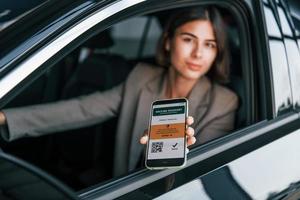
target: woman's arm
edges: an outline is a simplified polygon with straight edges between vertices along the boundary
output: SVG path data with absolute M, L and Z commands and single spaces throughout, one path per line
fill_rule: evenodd
M 119 111 L 123 90 L 123 84 L 104 92 L 98 92 L 85 96 L 78 97 L 73 99 L 51 103 L 11 109 L 4 109 L 0 115 L 0 119 L 3 124 L 6 124 L 6 128 L 2 128 L 2 133 L 3 138 L 9 141 L 26 136 L 41 136 L 50 133 L 73 129 L 91 125 L 102 122 L 112 117 L 116 116 Z M 8 133 L 3 133 L 5 129 Z

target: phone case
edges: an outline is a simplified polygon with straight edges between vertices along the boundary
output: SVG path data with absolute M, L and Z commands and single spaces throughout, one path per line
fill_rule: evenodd
M 151 167 L 147 165 L 148 152 L 150 139 L 151 122 L 153 111 L 153 104 L 159 101 L 172 100 L 177 100 L 175 99 L 159 99 L 161 100 L 157 100 L 153 102 L 152 101 L 150 114 L 149 118 L 148 129 L 148 136 L 149 140 L 148 140 L 146 149 L 145 164 L 146 168 L 150 169 L 151 170 L 158 170 L 167 169 L 182 168 L 186 165 L 187 161 L 187 144 L 185 139 L 184 146 L 184 161 L 182 165 L 174 166 L 167 166 L 155 167 Z M 177 98 L 180 99 L 185 99 L 186 101 L 186 111 L 185 116 L 187 119 L 188 115 L 188 100 L 185 98 Z

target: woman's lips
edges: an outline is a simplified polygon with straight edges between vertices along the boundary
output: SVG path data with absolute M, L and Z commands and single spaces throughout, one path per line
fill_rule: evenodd
M 201 65 L 193 63 L 186 63 L 189 69 L 195 71 L 199 71 L 201 69 Z

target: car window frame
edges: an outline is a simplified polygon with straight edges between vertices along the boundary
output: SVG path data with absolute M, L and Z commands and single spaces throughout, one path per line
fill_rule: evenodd
M 189 3 L 179 3 L 179 1 L 174 1 L 174 3 L 169 5 L 168 9 L 169 8 L 175 8 L 180 6 L 184 6 L 201 5 L 208 3 L 204 1 L 204 2 L 199 3 L 195 1 L 193 1 Z M 48 67 L 50 62 L 51 64 L 52 60 L 56 60 L 59 59 L 54 53 L 52 56 L 48 55 L 49 60 L 43 64 L 42 63 L 38 64 L 37 68 L 44 68 L 40 66 L 42 66 L 47 65 Z M 12 87 L 5 87 L 8 85 L 2 86 L 5 84 L 1 83 L 2 87 L 7 89 L 5 90 L 10 92 Z M 12 78 L 14 81 L 17 78 L 9 76 L 10 80 L 6 82 L 11 83 Z M 30 79 L 30 76 L 26 77 L 26 74 L 23 74 L 24 80 L 27 81 L 26 79 Z M 25 67 L 20 67 L 23 68 L 24 68 L 30 65 L 30 61 L 29 63 L 26 59 L 24 62 L 27 62 Z M 150 11 L 152 12 L 152 11 L 161 9 L 163 8 L 154 8 Z M 31 74 L 35 69 L 31 70 L 33 71 L 27 71 L 27 74 Z M 2 98 L 5 94 L 6 95 L 4 91 L 6 91 L 4 90 L 2 90 L 2 95 L 1 93 Z M 74 43 L 75 42 L 80 39 L 81 39 L 80 36 L 78 38 L 74 39 Z M 108 27 L 109 25 L 113 23 L 113 21 L 110 21 L 106 26 Z M 37 53 L 38 54 L 33 55 L 33 57 L 38 57 L 41 55 Z M 91 31 L 95 28 L 91 28 L 86 32 Z M 11 73 L 16 73 L 17 68 Z M 62 48 L 68 48 L 68 45 L 66 45 Z M 22 85 L 23 80 L 21 80 L 18 84 L 20 83 Z M 137 12 L 137 11 L 135 12 L 141 14 L 141 11 Z M 61 36 L 57 39 L 61 40 Z M 135 15 L 131 13 L 130 16 Z M 28 58 L 29 61 L 32 58 Z M 70 43 L 73 42 L 72 40 Z M 41 72 L 39 73 L 42 73 L 42 69 Z M 128 7 L 130 6 L 128 5 L 127 5 Z M 148 12 L 150 12 L 149 9 Z M 55 41 L 56 40 L 52 41 L 55 42 Z M 59 56 L 62 57 L 62 55 Z M 228 6 L 228 1 L 227 4 Z M 64 32 L 63 34 L 65 34 Z M 1 81 L 3 81 L 2 79 Z M 175 4 L 176 3 L 178 4 Z M 99 22 L 98 23 L 99 25 Z M 250 61 L 249 62 L 250 64 Z

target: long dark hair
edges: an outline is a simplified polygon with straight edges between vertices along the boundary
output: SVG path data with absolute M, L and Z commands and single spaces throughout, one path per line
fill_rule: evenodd
M 198 20 L 206 20 L 210 21 L 213 27 L 217 45 L 217 55 L 212 67 L 209 71 L 207 75 L 210 79 L 222 83 L 228 82 L 230 70 L 229 69 L 230 61 L 229 52 L 226 33 L 225 26 L 220 13 L 216 7 L 212 6 L 198 6 L 200 7 L 186 8 L 182 9 L 172 14 L 165 26 L 164 30 L 158 43 L 157 49 L 157 53 L 156 58 L 159 65 L 166 66 L 170 66 L 170 58 L 169 51 L 166 51 L 165 46 L 167 40 L 173 38 L 177 28 L 186 23 L 191 21 Z

